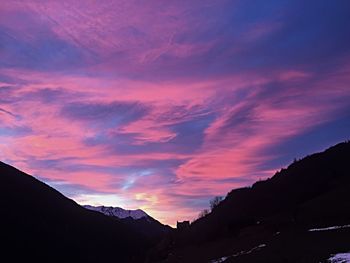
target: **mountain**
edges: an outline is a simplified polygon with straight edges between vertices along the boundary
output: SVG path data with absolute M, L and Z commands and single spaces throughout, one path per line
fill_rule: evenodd
M 54 189 L 34 178 L 10 166 L 0 162 L 0 203 L 1 213 L 0 218 L 1 262 L 8 258 L 10 262 L 32 261 L 37 262 L 108 262 L 112 261 L 119 262 L 142 262 L 149 248 L 154 245 L 155 240 L 150 238 L 142 232 L 137 230 L 138 226 L 113 218 L 104 215 L 98 212 L 87 210 L 64 196 Z
M 104 206 L 98 206 L 84 205 L 83 207 L 87 209 L 99 212 L 104 214 L 108 216 L 116 217 L 120 219 L 124 219 L 125 218 L 130 217 L 133 219 L 139 219 L 145 217 L 145 218 L 149 218 L 150 216 L 142 210 L 141 209 L 133 210 L 126 210 L 119 207 L 114 207 L 108 206 L 110 207 Z
M 142 234 L 155 243 L 165 235 L 169 233 L 173 230 L 170 226 L 161 224 L 160 222 L 150 216 L 141 209 L 133 210 L 126 210 L 118 207 L 114 207 L 98 206 L 97 207 L 89 205 L 82 206 L 90 210 L 99 212 L 105 215 L 110 217 L 120 219 L 118 220 L 128 225 L 136 231 Z
M 185 231 L 179 231 L 162 242 L 158 247 L 154 258 L 162 258 L 167 262 L 231 262 L 321 262 L 326 259 L 332 254 L 350 251 L 350 186 L 350 142 L 336 145 L 321 153 L 313 154 L 293 163 L 275 174 L 272 178 L 257 182 L 250 187 L 232 190 L 209 214 L 197 220 Z M 311 229 L 319 229 L 319 231 L 308 231 Z
M 209 214 L 195 221 L 186 229 L 175 231 L 148 216 L 143 216 L 139 218 L 107 216 L 99 212 L 86 209 L 35 178 L 5 164 L 0 162 L 0 220 L 0 260 L 14 262 L 30 261 L 39 262 L 176 262 L 227 262 L 256 262 L 260 263 L 295 262 L 328 262 L 327 258 L 347 257 L 350 247 L 350 142 L 336 145 L 321 153 L 313 154 L 293 163 L 267 180 L 257 182 L 250 187 L 232 190 Z M 112 207 L 109 214 L 114 215 Z

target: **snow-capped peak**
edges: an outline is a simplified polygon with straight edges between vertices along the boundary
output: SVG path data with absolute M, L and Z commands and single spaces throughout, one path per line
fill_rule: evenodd
M 126 210 L 119 207 L 114 207 L 98 206 L 84 205 L 83 207 L 87 209 L 95 211 L 100 212 L 108 216 L 111 216 L 116 217 L 121 219 L 125 218 L 130 217 L 134 219 L 139 219 L 145 217 L 149 217 L 144 211 L 139 209 L 133 210 Z

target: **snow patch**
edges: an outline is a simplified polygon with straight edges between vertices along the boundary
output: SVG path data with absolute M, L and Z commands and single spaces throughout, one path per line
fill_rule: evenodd
M 230 258 L 228 257 L 221 257 L 221 258 L 209 261 L 211 262 L 209 263 L 221 263 L 226 261 L 226 259 Z
M 266 244 L 261 244 L 247 251 L 242 251 L 237 253 L 231 256 L 234 257 L 240 256 L 242 255 L 246 255 L 251 253 L 257 250 L 259 250 L 264 247 L 266 247 Z
M 224 257 L 222 257 L 218 259 L 211 260 L 209 263 L 221 263 L 227 261 L 225 260 L 232 257 L 236 257 L 238 256 L 250 254 L 255 251 L 259 250 L 264 247 L 266 247 L 266 244 L 261 244 L 247 251 L 241 251 L 237 253 L 230 256 Z
M 324 228 L 317 228 L 307 230 L 310 232 L 323 231 L 335 230 L 337 229 L 350 228 L 350 223 L 349 225 L 337 226 L 328 227 Z
M 130 217 L 134 219 L 139 219 L 144 217 L 148 218 L 148 215 L 143 211 L 139 209 L 135 210 L 127 210 L 117 207 L 110 207 L 100 206 L 94 207 L 96 206 L 85 205 L 84 208 L 102 213 L 108 216 L 111 216 L 116 217 L 121 219 L 125 218 Z
M 333 255 L 332 256 L 332 257 L 328 259 L 328 262 L 331 263 L 349 263 L 350 261 L 350 252 L 346 253 L 341 253 Z

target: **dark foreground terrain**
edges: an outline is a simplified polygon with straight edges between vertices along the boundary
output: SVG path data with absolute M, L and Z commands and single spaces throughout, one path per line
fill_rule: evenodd
M 162 238 L 158 231 L 161 226 L 140 220 L 125 219 L 119 220 L 104 215 L 98 212 L 87 210 L 61 194 L 52 188 L 30 176 L 4 163 L 0 163 L 0 206 L 1 210 L 0 223 L 1 255 L 0 253 L 1 262 L 143 262 L 148 250 Z M 148 226 L 152 228 L 148 231 L 140 226 Z M 150 231 L 157 231 L 154 236 Z
M 331 254 L 350 251 L 350 142 L 339 144 L 321 153 L 314 154 L 292 164 L 288 168 L 276 173 L 272 178 L 255 183 L 252 187 L 233 190 L 208 215 L 193 222 L 187 230 L 180 231 L 163 241 L 154 252 L 154 261 L 173 262 L 234 262 L 321 262 L 329 258 Z M 312 229 L 348 225 L 348 227 L 318 231 L 308 231 Z
M 1 214 L 0 218 L 1 262 L 195 262 L 262 262 L 266 263 L 295 262 L 326 262 L 331 255 L 350 251 L 350 142 L 338 144 L 322 153 L 314 154 L 292 164 L 265 181 L 260 181 L 249 187 L 233 190 L 207 215 L 195 221 L 186 229 L 174 231 L 158 222 L 146 220 L 136 221 L 131 218 L 121 220 L 104 215 L 98 212 L 87 210 L 40 181 L 4 163 L 0 163 L 0 198 Z

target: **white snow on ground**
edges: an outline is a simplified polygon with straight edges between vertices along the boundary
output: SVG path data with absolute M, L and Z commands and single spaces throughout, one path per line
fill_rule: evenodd
M 231 256 L 233 257 L 242 256 L 240 255 L 245 255 L 249 254 L 266 246 L 266 244 L 260 244 L 260 245 L 253 248 L 247 251 L 242 251 L 237 253 Z
M 242 255 L 246 255 L 258 250 L 259 250 L 264 247 L 266 247 L 266 244 L 261 244 L 247 251 L 241 251 L 237 253 L 227 257 L 222 257 L 218 259 L 211 260 L 209 263 L 221 263 L 226 261 L 226 259 L 233 257 L 241 256 Z
M 209 263 L 221 263 L 225 261 L 225 260 L 229 258 L 227 257 L 221 257 L 221 258 L 209 261 L 211 262 Z
M 331 263 L 349 263 L 350 261 L 350 252 L 346 253 L 341 253 L 333 255 L 332 256 L 332 257 L 328 259 L 328 262 Z
M 307 230 L 310 232 L 321 231 L 337 230 L 336 229 L 350 228 L 350 223 L 349 225 L 337 226 L 328 227 L 324 228 L 317 228 Z

